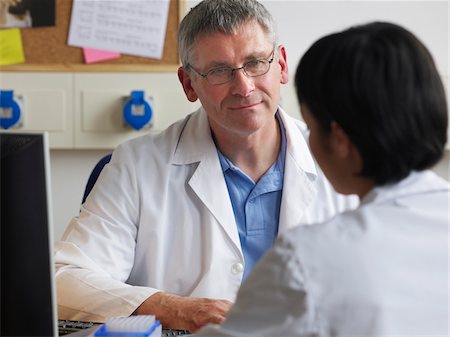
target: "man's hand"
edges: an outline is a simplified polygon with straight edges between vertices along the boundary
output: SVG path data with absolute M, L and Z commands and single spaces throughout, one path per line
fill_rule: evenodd
M 219 300 L 200 298 L 183 297 L 161 292 L 158 292 L 143 302 L 136 310 L 133 314 L 148 314 L 155 315 L 164 328 L 188 330 L 193 333 L 209 323 L 220 324 L 224 321 L 225 317 L 232 305 L 232 303 L 226 300 Z

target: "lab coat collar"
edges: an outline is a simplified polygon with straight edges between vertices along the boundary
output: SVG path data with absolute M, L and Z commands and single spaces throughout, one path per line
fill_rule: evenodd
M 224 199 L 223 196 L 229 196 L 218 156 L 216 147 L 212 138 L 206 112 L 201 108 L 190 116 L 181 133 L 178 144 L 173 157 L 173 164 L 180 165 L 199 163 L 189 182 L 190 186 L 222 226 L 242 255 L 239 237 L 231 203 L 229 198 Z M 317 194 L 316 182 L 317 174 L 316 166 L 306 140 L 306 136 L 302 134 L 300 127 L 306 128 L 279 108 L 279 112 L 286 131 L 286 152 L 282 199 L 280 208 L 279 233 L 302 222 L 305 213 Z M 211 193 L 213 185 L 215 191 Z
M 380 186 L 373 189 L 361 200 L 361 205 L 369 203 L 380 203 L 395 199 L 397 203 L 401 203 L 400 197 L 411 196 L 419 194 L 442 191 L 450 191 L 450 184 L 445 180 L 439 177 L 429 170 L 419 172 L 415 171 L 410 173 L 406 178 L 397 183 Z
M 216 148 L 211 133 L 206 112 L 205 113 L 203 106 L 189 116 L 184 128 L 180 135 L 178 144 L 173 157 L 173 164 L 183 165 L 184 164 L 190 164 L 201 161 L 207 156 L 213 153 L 216 155 Z M 306 140 L 307 136 L 303 135 L 299 128 L 295 119 L 291 117 L 279 106 L 278 110 L 286 131 L 286 153 L 294 162 L 295 167 L 301 170 L 307 174 L 311 180 L 315 180 L 317 176 L 316 164 L 311 154 Z
M 217 157 L 216 148 L 212 138 L 211 132 L 208 121 L 207 114 L 202 107 L 187 117 L 187 120 L 183 129 L 180 134 L 178 143 L 173 156 L 173 164 L 180 165 L 190 164 L 198 162 L 209 156 L 214 152 Z
M 308 175 L 312 181 L 317 178 L 317 173 L 316 164 L 311 154 L 307 140 L 308 136 L 306 128 L 303 123 L 298 121 L 291 117 L 280 107 L 278 108 L 279 113 L 286 131 L 286 138 L 287 142 L 286 145 L 287 151 L 297 167 Z M 305 130 L 305 135 L 301 132 L 297 123 L 300 123 Z
M 190 179 L 188 183 L 194 192 L 217 220 L 233 243 L 237 253 L 243 258 L 238 231 L 230 199 L 228 196 L 228 190 L 224 179 L 215 144 L 214 145 L 206 113 L 201 107 L 200 109 L 190 115 L 179 137 L 179 140 L 173 158 L 172 163 L 176 165 L 188 165 L 198 163 L 197 167 Z
M 286 229 L 294 227 L 301 223 L 308 208 L 315 198 L 317 193 L 317 189 L 316 185 L 318 176 L 315 163 L 311 154 L 307 141 L 307 134 L 302 133 L 299 128 L 298 121 L 288 115 L 280 108 L 278 108 L 286 131 L 286 152 L 284 177 L 282 199 L 280 208 L 279 229 L 279 233 L 284 232 Z M 304 127 L 304 132 L 306 133 L 306 127 L 300 123 L 300 127 Z

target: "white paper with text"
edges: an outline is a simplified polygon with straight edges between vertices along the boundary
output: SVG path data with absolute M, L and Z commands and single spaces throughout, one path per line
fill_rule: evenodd
M 163 51 L 169 7 L 169 0 L 74 0 L 73 2 L 70 26 L 68 44 L 74 46 L 119 52 L 125 54 L 161 59 Z

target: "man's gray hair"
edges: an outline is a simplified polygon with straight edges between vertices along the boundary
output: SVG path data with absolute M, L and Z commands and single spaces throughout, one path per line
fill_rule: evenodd
M 192 49 L 197 40 L 201 35 L 219 32 L 227 34 L 231 34 L 243 24 L 253 20 L 257 21 L 272 41 L 275 48 L 277 41 L 277 37 L 276 26 L 272 16 L 262 4 L 255 0 L 204 0 L 190 10 L 188 14 L 183 18 L 178 31 L 178 46 L 182 65 L 186 68 L 192 61 Z

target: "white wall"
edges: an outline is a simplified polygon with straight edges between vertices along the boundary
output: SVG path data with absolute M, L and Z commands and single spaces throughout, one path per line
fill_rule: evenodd
M 288 111 L 297 110 L 297 104 L 292 84 L 296 68 L 301 57 L 313 42 L 324 35 L 344 29 L 354 25 L 366 23 L 372 21 L 389 21 L 403 26 L 417 35 L 432 53 L 438 68 L 444 79 L 449 76 L 449 1 L 443 1 L 296 1 L 285 1 L 263 0 L 263 2 L 273 15 L 278 26 L 279 36 L 279 42 L 286 46 L 291 83 L 284 89 L 286 93 L 283 97 L 283 103 Z
M 54 236 L 55 240 L 59 239 L 70 220 L 74 216 L 78 214 L 79 208 L 88 178 L 93 168 L 100 158 L 109 152 L 106 150 L 50 150 L 51 174 L 51 179 L 53 210 Z
M 262 1 L 274 15 L 279 26 L 280 40 L 287 48 L 291 79 L 301 55 L 311 43 L 324 34 L 341 29 L 354 24 L 375 20 L 389 20 L 403 25 L 418 35 L 430 49 L 436 61 L 442 75 L 447 81 L 449 74 L 449 33 L 448 29 L 449 19 L 449 5 L 447 1 L 432 2 L 428 1 L 327 1 Z M 70 218 L 78 213 L 79 206 L 87 179 L 95 163 L 108 151 L 104 150 L 52 150 L 51 154 L 52 184 L 54 210 L 55 238 L 60 238 Z M 292 84 L 283 87 L 282 93 L 283 105 L 291 115 L 299 117 L 298 107 Z M 449 168 L 450 156 L 448 150 L 444 158 L 435 169 L 437 173 L 448 179 L 450 178 Z M 185 101 L 184 96 L 172 97 L 175 102 Z M 188 8 L 196 1 L 188 1 Z M 173 74 L 166 76 L 177 76 Z M 128 74 L 132 77 L 133 73 Z

